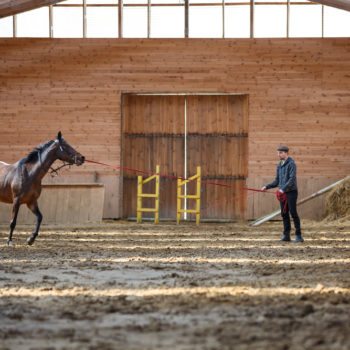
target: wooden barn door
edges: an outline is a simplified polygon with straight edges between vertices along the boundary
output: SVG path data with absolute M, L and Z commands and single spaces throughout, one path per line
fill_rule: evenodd
M 195 173 L 197 165 L 201 166 L 203 183 L 202 190 L 201 215 L 202 219 L 221 219 L 236 220 L 244 217 L 247 196 L 244 189 L 246 182 L 248 167 L 248 105 L 247 96 L 237 95 L 198 95 L 196 96 L 187 96 L 186 100 L 187 122 L 187 160 L 188 176 Z M 219 183 L 231 187 L 215 186 L 209 182 Z M 190 187 L 189 192 L 194 191 Z
M 123 95 L 123 109 L 123 167 L 155 172 L 156 165 L 160 164 L 160 173 L 172 176 L 183 176 L 184 166 L 184 96 L 150 95 Z M 160 218 L 175 218 L 176 212 L 176 179 L 162 177 L 160 184 Z M 137 173 L 123 172 L 123 217 L 136 217 Z M 145 192 L 154 192 L 154 183 L 144 186 Z M 154 200 L 143 201 L 145 207 L 154 207 Z M 142 217 L 153 217 L 153 213 L 144 213 Z
M 123 95 L 123 167 L 155 172 L 156 164 L 160 165 L 161 174 L 184 177 L 185 162 L 187 169 L 187 176 L 194 175 L 197 166 L 201 166 L 203 175 L 202 198 L 202 219 L 225 219 L 234 220 L 240 218 L 244 215 L 246 200 L 246 194 L 243 189 L 247 175 L 248 120 L 247 97 L 234 95 Z M 168 218 L 175 219 L 176 215 L 176 179 L 162 177 L 160 191 L 160 219 Z M 136 205 L 137 173 L 123 172 L 123 217 L 136 217 Z M 217 182 L 231 186 L 224 187 L 208 184 L 208 182 Z M 153 200 L 144 201 L 146 207 L 153 207 Z M 144 190 L 153 192 L 154 184 L 149 184 Z M 190 184 L 188 188 L 188 193 L 195 192 Z M 144 214 L 144 217 L 153 217 L 153 214 Z M 192 201 L 188 201 L 188 207 L 192 206 Z

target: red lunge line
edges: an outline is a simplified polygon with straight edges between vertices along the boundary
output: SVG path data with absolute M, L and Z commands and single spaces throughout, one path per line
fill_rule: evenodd
M 87 160 L 85 160 L 85 162 L 97 164 L 109 167 L 116 170 L 123 170 L 132 172 L 141 173 L 147 175 L 154 175 L 154 173 L 150 172 L 148 172 L 132 168 L 116 166 L 113 166 L 108 164 L 95 161 Z M 173 179 L 182 179 L 183 181 L 183 178 L 170 175 L 160 174 L 159 174 L 161 177 Z
M 123 170 L 133 172 L 135 172 L 147 175 L 153 175 L 154 173 L 131 168 L 117 166 L 113 166 L 108 164 L 90 160 L 85 160 L 85 162 L 102 165 L 105 166 L 112 168 L 116 170 Z M 213 185 L 230 188 L 233 188 L 233 186 L 225 184 L 203 180 L 206 184 Z M 274 194 L 274 192 L 246 187 L 244 187 L 243 190 L 255 192 L 259 192 L 266 193 Z M 160 174 L 159 173 L 160 177 L 172 179 L 179 179 L 184 180 L 184 178 L 170 175 Z
M 123 167 L 109 165 L 109 164 L 99 162 L 90 160 L 85 160 L 85 162 L 97 164 L 105 166 L 112 168 L 116 170 L 125 170 L 135 172 L 146 174 L 147 174 L 148 176 L 149 172 L 147 172 L 135 169 Z

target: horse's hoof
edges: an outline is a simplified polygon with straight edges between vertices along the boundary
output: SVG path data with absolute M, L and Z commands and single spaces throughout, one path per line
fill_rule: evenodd
M 29 245 L 33 245 L 35 240 L 35 238 L 31 237 L 30 236 L 27 240 L 27 244 Z
M 8 240 L 7 243 L 8 246 L 10 247 L 14 247 L 14 242 L 13 244 L 12 240 Z

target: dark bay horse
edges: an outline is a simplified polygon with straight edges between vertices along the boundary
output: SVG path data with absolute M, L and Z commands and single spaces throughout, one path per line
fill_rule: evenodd
M 41 193 L 41 181 L 52 165 L 57 159 L 72 164 L 83 165 L 85 158 L 66 142 L 63 138 L 61 132 L 59 132 L 56 139 L 47 142 L 36 147 L 24 158 L 13 164 L 7 164 L 0 161 L 0 201 L 13 204 L 9 236 L 7 242 L 9 246 L 12 246 L 12 235 L 16 224 L 19 208 L 21 204 L 26 204 L 37 218 L 36 227 L 27 241 L 28 245 L 32 245 L 37 237 L 42 219 L 42 215 L 38 207 L 37 201 Z

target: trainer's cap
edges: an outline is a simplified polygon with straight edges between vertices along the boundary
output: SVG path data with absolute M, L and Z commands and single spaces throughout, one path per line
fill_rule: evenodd
M 283 152 L 289 152 L 289 148 L 285 145 L 281 145 L 279 146 L 278 146 L 277 150 Z

